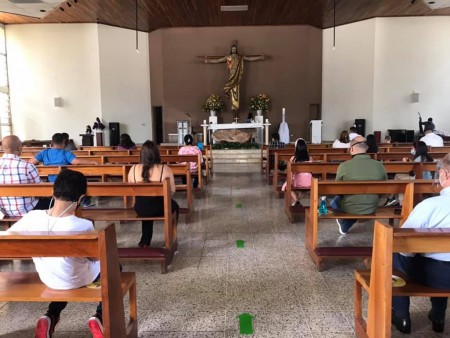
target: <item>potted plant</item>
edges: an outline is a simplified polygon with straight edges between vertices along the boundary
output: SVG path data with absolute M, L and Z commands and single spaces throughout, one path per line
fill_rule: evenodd
M 213 94 L 208 97 L 208 98 L 203 106 L 203 110 L 206 112 L 210 112 L 211 116 L 215 116 L 217 112 L 221 112 L 224 106 L 224 104 L 222 100 L 218 95 Z
M 269 107 L 269 103 L 270 99 L 268 95 L 264 93 L 261 93 L 256 96 L 251 98 L 250 99 L 250 109 L 256 111 L 257 115 L 262 115 L 262 111 L 263 112 L 267 111 Z

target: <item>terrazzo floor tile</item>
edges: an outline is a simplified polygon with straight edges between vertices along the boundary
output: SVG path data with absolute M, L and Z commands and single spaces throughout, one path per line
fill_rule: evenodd
M 137 272 L 139 337 L 166 338 L 229 338 L 233 337 L 260 338 L 346 338 L 353 337 L 353 270 L 364 267 L 361 260 L 326 260 L 324 272 L 318 272 L 305 248 L 304 235 L 304 217 L 300 217 L 296 223 L 291 224 L 284 213 L 284 200 L 275 198 L 272 187 L 265 184 L 259 165 L 218 165 L 203 194 L 195 194 L 195 210 L 190 223 L 186 223 L 184 215 L 180 215 L 178 230 L 178 250 L 167 274 L 160 274 L 160 264 L 143 261 L 122 261 L 123 270 Z M 0 303 L 0 337 L 33 337 L 36 320 L 46 311 L 47 303 L 11 303 Z M 335 222 L 327 221 L 320 225 L 319 243 L 339 246 L 352 245 L 371 245 L 373 222 L 357 223 L 346 236 L 339 236 Z M 95 308 L 95 303 L 68 304 L 54 337 L 90 337 L 86 323 Z M 429 300 L 414 298 L 412 302 L 413 331 L 409 337 L 447 337 L 431 332 L 431 325 L 426 316 L 430 307 Z M 115 223 L 119 246 L 132 247 L 139 241 L 141 229 L 139 222 Z M 0 261 L 0 271 L 35 271 L 32 261 Z M 254 335 L 240 335 L 237 316 L 242 313 L 253 314 Z M 152 245 L 162 245 L 164 238 L 162 223 L 156 221 Z M 101 199 L 97 204 L 107 206 L 120 205 L 121 199 Z M 363 313 L 367 315 L 367 295 L 363 295 Z M 185 199 L 180 193 L 174 197 L 184 206 Z M 244 240 L 244 248 L 237 248 L 236 240 Z M 405 337 L 394 329 L 392 337 Z M 447 332 L 450 325 L 450 317 L 447 322 Z M 101 222 L 95 226 L 102 226 L 107 222 Z

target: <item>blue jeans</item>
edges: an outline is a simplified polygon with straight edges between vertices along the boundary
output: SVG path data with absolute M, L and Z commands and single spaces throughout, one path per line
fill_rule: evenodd
M 357 222 L 357 219 L 339 219 L 341 226 L 343 232 L 347 233 L 352 226 L 353 224 Z M 330 205 L 334 210 L 343 212 L 340 205 L 342 197 L 341 195 L 337 195 L 331 200 Z
M 450 288 L 450 262 L 436 260 L 417 254 L 413 257 L 404 256 L 396 252 L 393 256 L 393 265 L 394 269 L 400 270 L 408 276 L 413 282 L 436 288 L 441 288 L 446 289 Z M 398 317 L 405 318 L 409 318 L 409 309 L 410 301 L 409 297 L 392 297 L 392 307 Z M 447 307 L 447 297 L 430 297 L 433 318 L 438 319 L 444 319 Z

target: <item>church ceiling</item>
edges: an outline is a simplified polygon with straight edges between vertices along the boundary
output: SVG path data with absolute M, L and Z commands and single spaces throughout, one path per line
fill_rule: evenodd
M 336 5 L 336 25 L 340 25 L 376 17 L 421 16 L 450 15 L 450 8 L 432 10 L 424 4 L 423 0 L 70 0 L 64 2 L 51 11 L 42 19 L 5 13 L 0 13 L 0 22 L 6 24 L 41 23 L 99 23 L 136 30 L 136 1 L 138 2 L 138 30 L 150 32 L 159 28 L 178 27 L 226 26 L 267 25 L 310 25 L 321 28 L 328 28 L 333 26 L 334 18 L 334 1 Z M 248 5 L 248 11 L 238 12 L 222 12 L 219 7 L 224 5 Z

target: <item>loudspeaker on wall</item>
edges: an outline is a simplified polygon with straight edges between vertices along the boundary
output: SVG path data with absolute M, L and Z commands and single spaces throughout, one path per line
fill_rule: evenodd
M 117 122 L 111 122 L 110 121 L 109 126 L 110 134 L 109 132 L 110 139 L 110 146 L 117 146 L 120 142 L 120 124 Z

